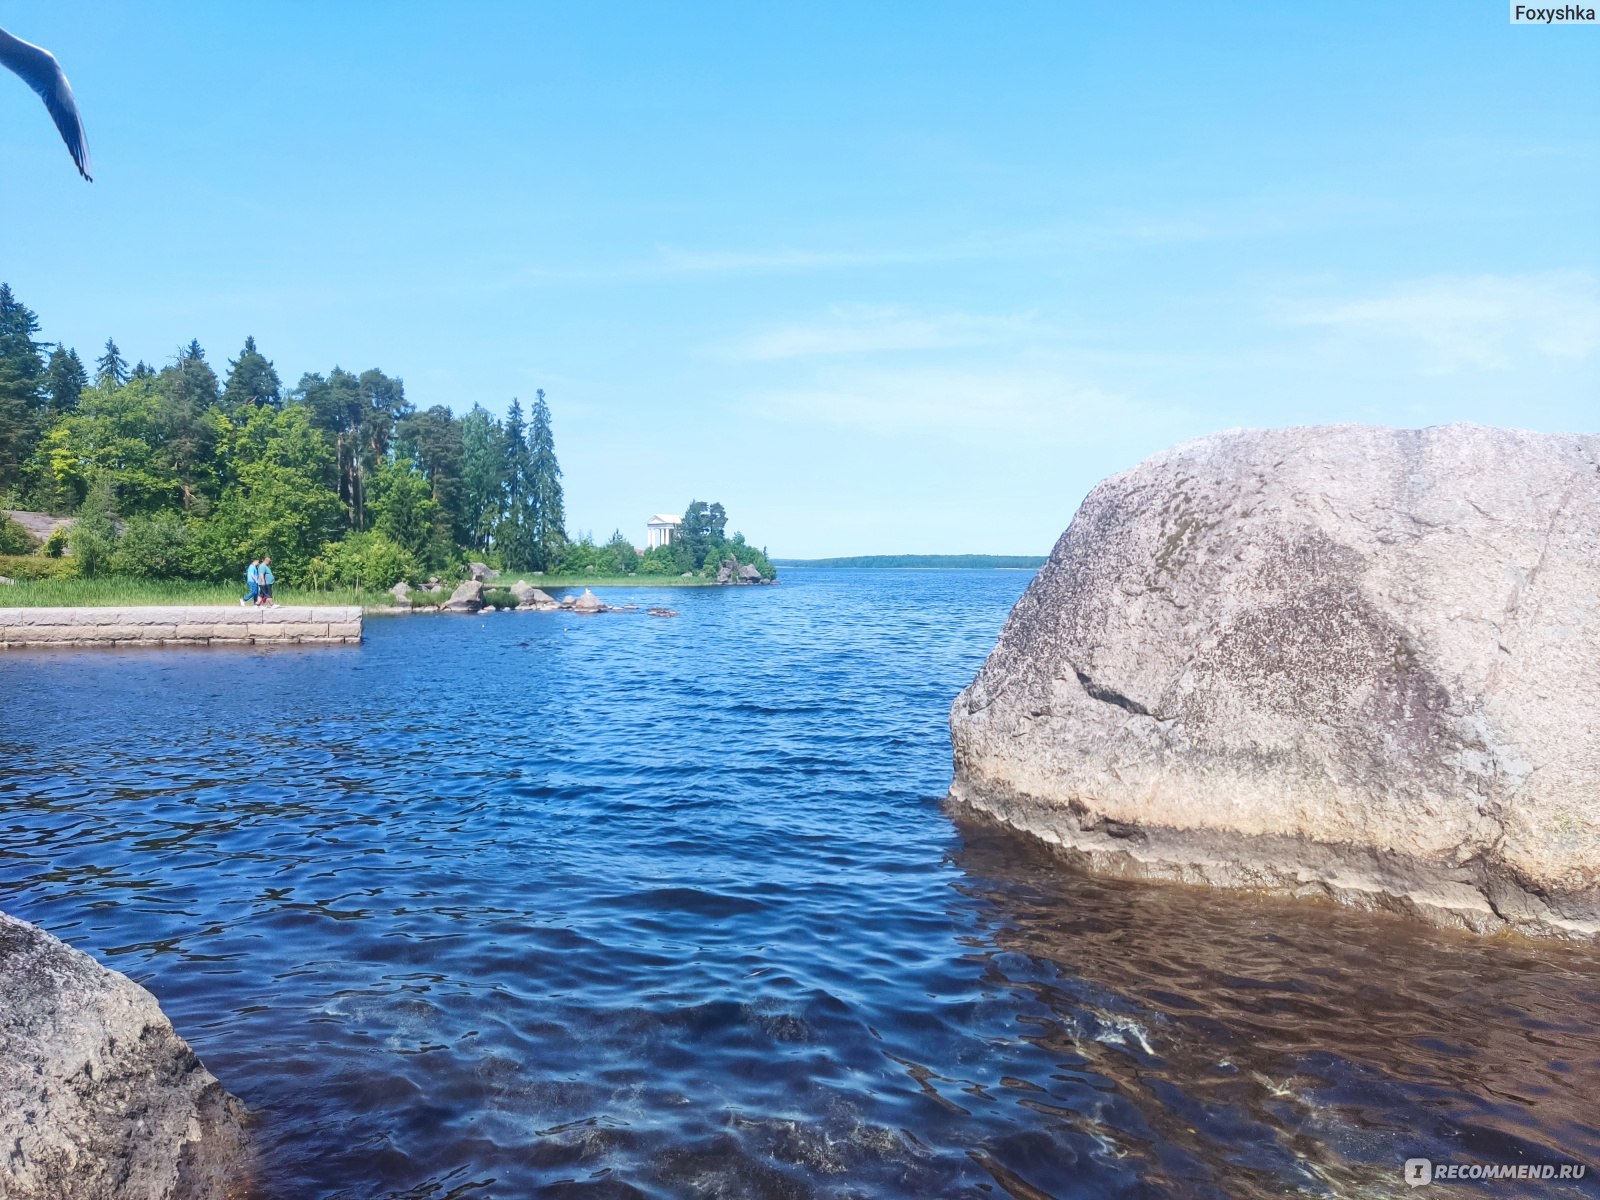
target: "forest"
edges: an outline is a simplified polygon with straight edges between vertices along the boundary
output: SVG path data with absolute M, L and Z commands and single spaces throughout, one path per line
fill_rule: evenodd
M 377 369 L 305 374 L 288 389 L 250 336 L 221 375 L 193 339 L 160 368 L 126 360 L 113 338 L 89 367 L 74 349 L 38 339 L 39 318 L 0 282 L 0 508 L 39 511 L 77 518 L 40 545 L 20 525 L 0 517 L 0 574 L 30 578 L 107 575 L 154 579 L 235 580 L 253 557 L 270 553 L 278 579 L 293 585 L 386 587 L 396 582 L 459 578 L 473 559 L 507 570 L 558 575 L 712 575 L 727 557 L 775 575 L 766 553 L 727 531 L 723 505 L 693 500 L 674 544 L 641 554 L 620 530 L 601 544 L 588 534 L 569 539 L 549 404 L 542 388 L 526 411 L 515 398 L 503 420 L 476 403 L 459 417 L 444 403 L 418 409 L 408 400 L 402 380 Z

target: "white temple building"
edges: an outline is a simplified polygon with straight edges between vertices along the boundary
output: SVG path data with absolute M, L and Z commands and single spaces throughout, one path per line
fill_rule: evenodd
M 681 525 L 683 519 L 678 516 L 657 514 L 647 522 L 647 551 L 661 546 L 669 545 L 673 542 L 677 527 Z

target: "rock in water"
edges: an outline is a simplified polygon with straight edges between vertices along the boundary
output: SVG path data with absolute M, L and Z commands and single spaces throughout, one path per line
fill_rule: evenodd
M 509 590 L 517 601 L 517 609 L 522 610 L 552 610 L 558 607 L 557 602 L 541 589 L 537 588 L 523 580 L 518 580 L 512 584 Z
M 581 613 L 597 613 L 605 611 L 606 607 L 592 591 L 586 588 L 582 594 L 573 604 L 574 610 Z
M 442 611 L 449 612 L 475 613 L 482 609 L 485 588 L 482 582 L 474 580 L 466 580 L 459 584 L 442 607 Z
M 0 913 L 0 1195 L 10 1200 L 110 1200 L 127 1196 L 153 1200 L 217 1200 L 243 1191 L 248 1165 L 242 1106 L 222 1088 L 168 1022 L 151 993 L 38 928 Z
M 1319 895 L 1466 928 L 1594 937 L 1600 927 L 1600 438 L 1457 425 L 1421 430 L 1344 426 L 1223 433 L 1180 445 L 1096 486 L 1010 616 L 993 653 L 951 710 L 955 801 L 1052 842 L 1078 863 L 1110 873 Z

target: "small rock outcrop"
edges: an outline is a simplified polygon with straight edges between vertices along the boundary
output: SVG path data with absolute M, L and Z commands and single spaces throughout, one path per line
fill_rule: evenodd
M 655 617 L 668 618 L 680 616 L 679 611 L 668 608 L 662 607 L 652 607 L 647 610 L 647 615 Z
M 467 564 L 470 579 L 481 583 L 496 580 L 501 573 L 482 562 L 472 562 Z
M 459 584 L 448 599 L 441 607 L 441 612 L 476 613 L 483 608 L 484 586 L 480 580 L 466 580 Z
M 389 590 L 397 605 L 408 606 L 411 602 L 410 596 L 411 590 L 409 585 L 404 581 L 400 581 Z
M 573 603 L 572 607 L 574 611 L 582 613 L 598 613 L 606 611 L 606 607 L 592 591 L 586 588 L 582 594 Z
M 517 610 L 522 611 L 550 611 L 559 607 L 556 601 L 544 591 L 521 579 L 512 584 L 509 590 L 517 602 Z
M 250 1162 L 241 1104 L 227 1093 L 173 1029 L 151 993 L 36 927 L 0 913 L 0 1195 L 10 1200 L 112 1200 L 126 1196 L 152 1200 L 217 1200 L 243 1192 Z
M 1082 865 L 1110 873 L 1324 896 L 1459 927 L 1591 938 L 1600 934 L 1600 652 L 1600 438 L 1454 426 L 1417 430 L 1346 426 L 1219 434 L 1179 446 L 1095 487 L 1012 613 L 991 656 L 951 710 L 955 803 L 1040 836 Z

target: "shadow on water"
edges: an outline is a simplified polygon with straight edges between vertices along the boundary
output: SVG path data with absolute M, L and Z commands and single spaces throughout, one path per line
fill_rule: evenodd
M 12 655 L 0 662 L 0 908 L 42 925 L 149 987 L 213 1072 L 257 1114 L 261 1200 L 441 1200 L 446 1197 L 968 1198 L 1370 1196 L 1401 1195 L 1400 1164 L 1413 1155 L 1492 1161 L 1600 1160 L 1589 1092 L 1600 1078 L 1600 955 L 1591 949 L 1463 939 L 1350 912 L 1072 876 L 1031 844 L 980 827 L 956 829 L 938 810 L 949 772 L 948 703 L 978 667 L 1027 578 L 1010 572 L 793 572 L 781 588 L 626 596 L 681 609 L 681 619 L 538 614 L 372 620 L 364 646 L 301 653 Z

